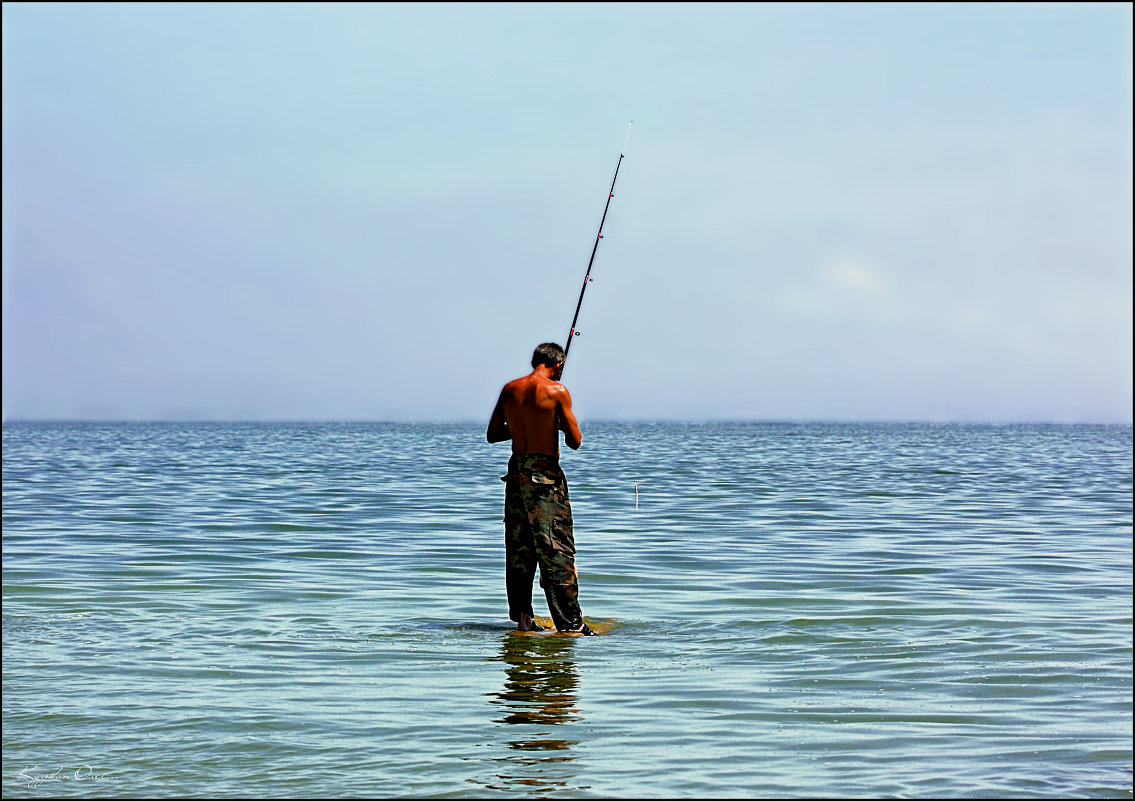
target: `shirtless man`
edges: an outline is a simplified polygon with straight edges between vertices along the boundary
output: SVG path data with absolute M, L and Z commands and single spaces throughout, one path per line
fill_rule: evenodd
M 558 381 L 564 366 L 565 351 L 553 342 L 538 345 L 532 357 L 533 372 L 504 385 L 490 419 L 486 436 L 489 443 L 511 440 L 512 446 L 505 491 L 506 582 L 510 619 L 517 622 L 519 631 L 542 630 L 533 620 L 532 583 L 537 565 L 552 619 L 558 631 L 593 635 L 585 623 L 578 602 L 578 583 L 574 560 L 575 548 L 570 504 L 565 476 L 559 466 L 559 432 L 563 431 L 565 443 L 574 450 L 580 448 L 582 436 L 572 409 L 569 391 Z

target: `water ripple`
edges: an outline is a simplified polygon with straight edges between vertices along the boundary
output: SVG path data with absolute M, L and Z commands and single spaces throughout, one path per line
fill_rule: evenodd
M 484 445 L 481 425 L 121 424 L 7 424 L 3 425 L 4 795 L 474 796 L 1131 797 L 1132 447 L 1130 426 L 749 425 L 585 424 L 585 448 L 564 458 L 575 509 L 582 605 L 601 638 L 511 634 L 503 592 L 502 483 L 507 450 Z

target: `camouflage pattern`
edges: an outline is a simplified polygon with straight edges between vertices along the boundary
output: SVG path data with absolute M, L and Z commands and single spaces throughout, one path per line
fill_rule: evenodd
M 510 460 L 508 475 L 501 478 L 506 482 L 505 501 L 506 581 L 511 620 L 519 621 L 521 615 L 534 616 L 531 600 L 533 578 L 538 564 L 540 569 L 540 584 L 544 591 L 552 618 L 558 631 L 578 630 L 584 622 L 578 601 L 578 584 L 574 558 L 575 552 L 571 510 L 566 479 L 555 457 L 538 454 L 514 454 Z

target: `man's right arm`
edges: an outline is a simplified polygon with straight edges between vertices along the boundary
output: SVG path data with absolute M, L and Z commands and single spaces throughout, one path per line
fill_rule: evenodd
M 582 435 L 572 409 L 570 394 L 567 389 L 561 386 L 562 392 L 557 393 L 557 423 L 559 430 L 565 434 L 565 442 L 572 450 L 578 450 L 582 442 Z

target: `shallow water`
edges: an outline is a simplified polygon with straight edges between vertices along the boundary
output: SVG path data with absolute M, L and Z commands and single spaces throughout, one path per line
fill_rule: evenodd
M 1132 443 L 1130 426 L 586 424 L 584 449 L 562 458 L 573 497 L 583 613 L 606 633 L 590 638 L 510 633 L 503 586 L 502 482 L 508 447 L 486 445 L 481 425 L 306 424 L 3 424 L 3 791 L 6 796 L 92 795 L 683 797 L 789 796 L 1128 797 L 1132 795 Z

